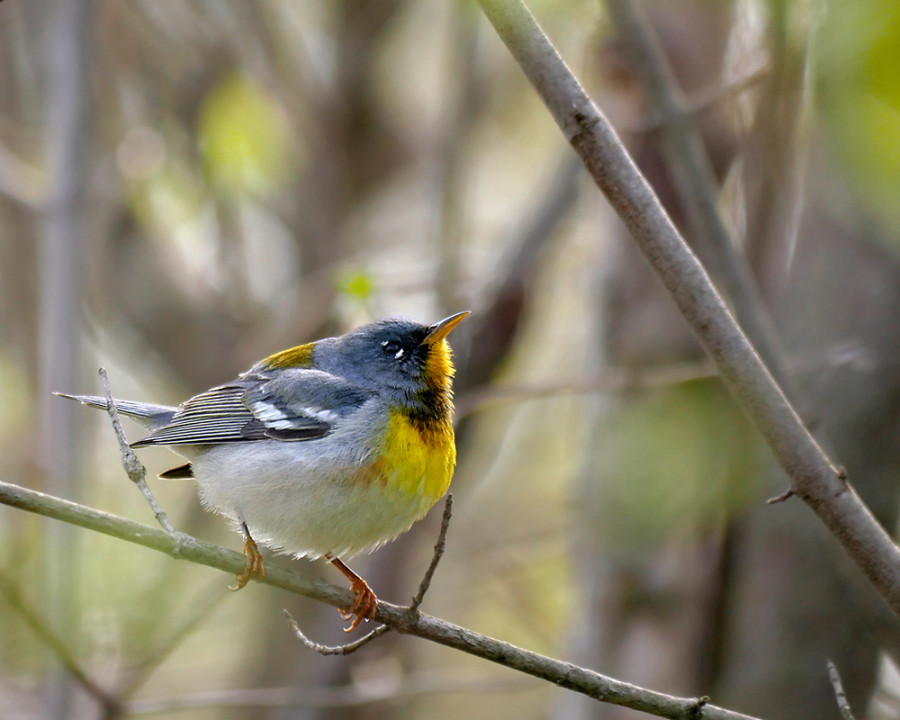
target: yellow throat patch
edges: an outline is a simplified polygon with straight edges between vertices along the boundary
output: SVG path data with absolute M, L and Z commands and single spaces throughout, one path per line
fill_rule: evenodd
M 444 339 L 431 346 L 424 369 L 426 411 L 420 414 L 397 408 L 392 409 L 380 454 L 388 482 L 403 493 L 427 498 L 430 503 L 435 502 L 448 490 L 456 464 L 455 438 L 452 422 L 452 380 L 454 373 L 450 348 Z
M 432 432 L 424 432 L 404 411 L 392 410 L 382 446 L 379 450 L 381 468 L 389 485 L 406 495 L 420 497 L 432 504 L 444 494 L 449 487 L 456 461 L 456 452 L 452 425 L 447 421 L 445 426 Z

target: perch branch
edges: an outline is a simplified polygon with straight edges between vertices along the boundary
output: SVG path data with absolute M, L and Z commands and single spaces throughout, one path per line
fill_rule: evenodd
M 680 719 L 696 716 L 705 720 L 754 720 L 754 718 L 709 704 L 702 704 L 695 698 L 680 698 L 638 687 L 565 662 L 540 655 L 421 613 L 410 613 L 408 608 L 379 601 L 375 619 L 397 632 L 416 636 L 490 661 L 599 700 L 667 718 Z M 0 481 L 0 503 L 66 522 L 155 550 L 173 557 L 234 574 L 243 569 L 246 560 L 239 552 L 209 543 L 179 532 L 171 533 L 35 491 Z M 271 567 L 265 578 L 257 581 L 317 600 L 338 608 L 349 606 L 354 597 L 352 592 L 280 567 Z

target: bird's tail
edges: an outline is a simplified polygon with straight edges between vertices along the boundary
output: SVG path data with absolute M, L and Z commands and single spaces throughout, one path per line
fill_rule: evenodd
M 122 414 L 135 419 L 151 431 L 169 424 L 177 408 L 170 406 L 115 399 L 116 409 Z M 105 397 L 84 395 L 75 395 L 59 392 L 54 392 L 55 395 L 77 401 L 89 407 L 105 410 L 107 409 L 107 402 Z

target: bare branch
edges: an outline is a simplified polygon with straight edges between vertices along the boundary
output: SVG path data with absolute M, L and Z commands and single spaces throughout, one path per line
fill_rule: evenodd
M 776 496 L 767 499 L 767 504 L 772 505 L 787 501 L 795 495 L 792 489 L 788 489 Z
M 288 611 L 284 609 L 284 613 L 296 636 L 305 647 L 323 656 L 342 655 L 349 655 L 378 637 L 386 633 L 391 629 L 386 625 L 382 625 L 376 628 L 358 640 L 345 644 L 334 646 L 324 645 L 311 640 L 304 634 L 298 624 Z
M 413 614 L 417 613 L 431 584 L 436 568 L 444 553 L 447 533 L 452 515 L 452 493 L 447 493 L 438 539 L 434 547 L 432 559 L 423 577 L 418 590 L 407 610 Z
M 420 613 L 410 613 L 408 608 L 379 601 L 375 619 L 396 632 L 413 635 L 490 661 L 602 701 L 673 719 L 696 717 L 708 720 L 755 720 L 748 716 L 693 699 L 676 697 L 638 687 L 562 661 L 553 659 L 474 632 L 460 626 Z M 244 568 L 245 560 L 240 553 L 179 533 L 168 533 L 143 524 L 7 483 L 0 482 L 0 503 L 60 520 L 149 548 L 172 556 L 233 574 Z M 280 567 L 272 567 L 260 582 L 317 600 L 339 608 L 349 606 L 353 600 L 353 592 Z
M 106 370 L 102 367 L 98 370 L 107 403 L 107 409 L 122 455 L 122 465 L 129 478 L 141 491 L 151 508 L 158 522 L 167 532 L 174 533 L 175 531 L 166 514 L 157 504 L 146 482 L 146 469 L 138 459 L 127 441 L 119 419 L 117 406 L 111 392 Z
M 611 125 L 587 95 L 521 0 L 478 0 L 488 18 L 552 114 L 562 132 L 584 162 L 599 188 L 603 191 L 713 361 L 725 383 L 768 444 L 790 478 L 792 491 L 807 503 L 831 531 L 898 617 L 900 613 L 900 551 L 850 485 L 840 478 L 838 469 L 811 435 L 713 287 L 706 272 L 682 238 L 644 177 L 640 174 Z

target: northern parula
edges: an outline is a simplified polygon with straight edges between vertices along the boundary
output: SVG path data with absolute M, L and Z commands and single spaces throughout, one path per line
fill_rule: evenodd
M 190 462 L 162 473 L 160 477 L 196 477 L 204 506 L 237 522 L 244 534 L 245 571 L 236 577 L 238 590 L 255 574 L 266 575 L 256 541 L 298 557 L 327 558 L 349 579 L 356 597 L 351 609 L 341 612 L 346 619 L 354 618 L 348 631 L 375 614 L 376 597 L 366 582 L 340 560 L 373 549 L 398 536 L 424 515 L 448 489 L 456 459 L 452 414 L 453 363 L 446 337 L 469 313 L 461 312 L 430 326 L 402 319 L 384 319 L 346 334 L 294 347 L 267 357 L 233 381 L 202 392 L 176 407 L 116 400 L 118 411 L 141 422 L 151 433 L 131 447 L 166 445 Z M 107 408 L 105 397 L 58 394 L 96 408 Z

